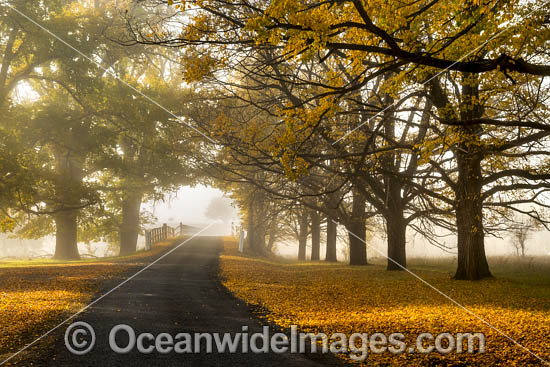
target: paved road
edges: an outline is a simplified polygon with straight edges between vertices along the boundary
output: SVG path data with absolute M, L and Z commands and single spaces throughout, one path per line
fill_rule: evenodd
M 79 356 L 72 354 L 66 349 L 63 339 L 66 326 L 55 336 L 56 340 L 39 360 L 35 360 L 34 365 L 83 367 L 88 366 L 182 366 L 318 366 L 322 364 L 339 364 L 329 356 L 307 356 L 296 354 L 217 353 L 214 345 L 214 353 L 191 354 L 174 353 L 162 354 L 155 351 L 149 354 L 140 353 L 136 349 L 126 354 L 118 354 L 112 351 L 109 345 L 108 336 L 113 326 L 120 324 L 130 325 L 135 331 L 136 335 L 147 332 L 156 336 L 163 332 L 174 336 L 179 333 L 188 333 L 203 332 L 208 333 L 241 332 L 243 324 L 249 326 L 249 334 L 262 331 L 260 322 L 252 316 L 248 308 L 223 289 L 216 279 L 219 252 L 221 248 L 221 242 L 218 238 L 208 237 L 199 237 L 190 241 L 100 301 L 80 316 L 74 321 L 83 321 L 93 326 L 96 336 L 95 347 L 85 355 Z M 117 337 L 117 343 L 123 348 L 127 343 L 126 332 L 121 332 Z

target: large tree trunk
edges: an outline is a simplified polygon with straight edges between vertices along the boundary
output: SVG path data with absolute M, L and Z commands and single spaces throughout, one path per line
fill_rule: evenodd
M 252 186 L 250 195 L 248 199 L 248 206 L 247 237 L 246 241 L 247 247 L 247 251 L 255 255 L 264 255 L 266 252 L 267 220 L 264 218 L 265 212 L 264 206 L 266 201 L 265 193 Z
M 249 252 L 254 253 L 256 252 L 256 233 L 255 235 L 256 229 L 255 216 L 254 193 L 252 193 L 248 200 L 247 227 L 246 246 Z
M 492 276 L 490 272 L 485 253 L 484 242 L 482 187 L 482 179 L 481 162 L 483 158 L 477 139 L 483 128 L 480 124 L 469 127 L 462 127 L 460 131 L 460 140 L 459 147 L 455 152 L 457 162 L 458 176 L 455 190 L 456 200 L 457 245 L 458 253 L 458 266 L 454 279 L 476 280 Z M 479 103 L 479 85 L 475 76 L 464 74 L 464 79 L 462 87 L 462 94 L 463 104 L 461 108 L 461 120 L 469 120 L 481 117 L 484 111 Z
M 268 253 L 272 253 L 277 237 L 275 232 L 277 232 L 274 230 L 270 230 L 268 237 L 269 238 L 266 244 L 266 252 Z
M 325 261 L 336 262 L 337 260 L 336 242 L 337 238 L 337 225 L 331 217 L 327 218 L 326 241 L 326 250 Z
M 254 231 L 254 252 L 259 255 L 264 255 L 266 252 L 267 221 L 265 217 L 265 194 L 263 191 L 259 191 L 255 194 L 254 207 L 255 228 Z
M 357 190 L 353 190 L 352 216 L 346 224 L 346 229 L 348 230 L 349 240 L 349 254 L 350 258 L 349 261 L 350 265 L 367 265 L 366 234 L 366 223 L 365 214 L 366 202 L 364 196 Z
M 298 222 L 299 227 L 298 240 L 298 261 L 302 261 L 306 260 L 307 234 L 308 236 L 308 215 L 306 210 L 302 210 L 299 215 Z
M 366 238 L 366 227 L 365 222 L 357 221 L 353 221 L 345 226 L 348 231 L 349 243 L 349 265 L 367 265 Z
M 73 210 L 63 210 L 55 214 L 54 218 L 56 226 L 56 244 L 54 258 L 61 260 L 76 260 L 80 259 L 77 243 L 77 218 L 78 210 L 71 209 Z
M 311 260 L 316 261 L 320 260 L 320 242 L 321 222 L 320 224 L 321 218 L 319 212 L 315 211 L 311 211 L 311 235 L 312 239 L 311 248 Z
M 79 209 L 76 209 L 80 204 L 82 193 L 81 189 L 83 174 L 81 160 L 70 151 L 66 149 L 58 147 L 54 147 L 54 153 L 57 178 L 55 184 L 55 195 L 57 211 L 54 217 L 56 228 L 56 246 L 53 258 L 67 260 L 76 260 L 80 258 L 78 251 L 77 240 L 77 220 Z
M 384 193 L 384 207 L 383 214 L 386 222 L 387 244 L 387 270 L 403 270 L 406 266 L 406 231 L 407 223 L 404 219 L 403 189 L 403 185 L 399 178 L 395 176 L 401 171 L 401 161 L 402 157 L 394 152 L 390 152 L 382 156 L 382 161 L 385 168 L 389 173 L 385 174 L 383 179 L 386 189 Z M 389 140 L 396 139 L 395 115 L 393 111 L 389 110 L 384 113 L 384 131 Z M 384 98 L 385 104 L 390 105 L 394 103 L 393 97 L 385 93 Z
M 388 252 L 387 270 L 404 270 L 406 267 L 406 229 L 407 225 L 405 220 L 403 217 L 403 212 L 385 217 L 386 224 Z
M 458 152 L 457 157 L 458 169 L 456 214 L 457 230 L 458 267 L 454 279 L 477 280 L 492 276 L 490 272 L 485 253 L 484 244 L 484 235 L 481 190 L 481 155 Z
M 389 175 L 384 179 L 387 185 L 387 196 L 384 214 L 386 224 L 387 242 L 387 270 L 403 270 L 406 266 L 406 233 L 407 223 L 404 218 L 404 210 L 402 202 L 402 185 L 396 177 Z M 393 159 L 387 165 L 395 166 Z
M 124 194 L 122 205 L 122 221 L 120 229 L 120 255 L 128 255 L 136 252 L 137 248 L 137 242 L 139 233 L 140 217 L 140 211 L 142 199 L 142 192 L 129 192 Z
M 139 148 L 134 140 L 127 136 L 122 136 L 120 144 L 124 153 L 123 157 L 123 161 L 128 167 L 128 171 L 127 175 L 123 180 L 124 184 L 122 194 L 122 222 L 119 229 L 120 233 L 120 241 L 119 256 L 128 255 L 136 252 L 137 248 L 137 241 L 139 233 L 140 215 L 141 204 L 143 197 L 143 193 L 138 185 L 143 181 L 143 174 L 140 169 L 140 165 L 146 158 L 144 151 L 139 152 Z

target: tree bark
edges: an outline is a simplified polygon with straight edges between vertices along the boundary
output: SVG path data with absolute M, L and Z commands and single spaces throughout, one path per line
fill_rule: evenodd
M 406 233 L 407 223 L 404 217 L 404 210 L 402 202 L 402 185 L 396 177 L 389 175 L 385 178 L 387 186 L 387 196 L 384 214 L 386 224 L 387 242 L 387 270 L 404 270 L 406 267 Z M 389 165 L 394 166 L 393 160 Z
M 367 265 L 366 238 L 366 226 L 364 222 L 360 221 L 354 221 L 345 226 L 348 231 L 349 241 L 349 265 Z
M 266 252 L 271 253 L 273 252 L 273 248 L 277 237 L 275 233 L 275 230 L 270 230 L 270 232 L 268 236 L 269 238 L 266 244 Z
M 383 180 L 385 188 L 382 192 L 383 208 L 382 213 L 385 219 L 386 224 L 387 242 L 387 270 L 403 270 L 406 266 L 406 231 L 407 223 L 404 218 L 403 188 L 403 184 L 397 176 L 400 171 L 402 163 L 402 159 L 401 155 L 395 152 L 388 152 L 382 156 L 382 163 L 389 173 L 384 174 Z M 384 131 L 389 140 L 393 140 L 397 138 L 395 122 L 395 116 L 393 111 L 389 110 L 384 113 Z M 389 94 L 384 94 L 384 104 L 389 105 L 394 104 L 394 100 Z M 388 73 L 386 77 L 391 76 Z
M 263 255 L 266 251 L 266 232 L 267 228 L 265 219 L 261 217 L 263 210 L 262 206 L 264 202 L 264 197 L 258 191 L 253 191 L 249 198 L 248 206 L 247 237 L 246 239 L 247 251 L 255 255 Z
M 255 218 L 254 197 L 254 193 L 252 193 L 249 198 L 248 206 L 247 221 L 247 231 L 246 242 L 248 251 L 252 253 L 256 252 Z
M 137 242 L 139 233 L 140 217 L 140 211 L 142 200 L 142 192 L 132 192 L 130 193 L 125 193 L 122 204 L 122 221 L 120 229 L 120 249 L 119 253 L 121 256 L 135 253 L 137 249 Z
M 337 236 L 337 225 L 331 217 L 327 218 L 326 241 L 326 250 L 325 261 L 332 262 L 336 262 L 337 260 L 336 244 Z
M 455 192 L 457 202 L 456 207 L 458 265 L 454 279 L 477 280 L 492 276 L 490 272 L 484 249 L 484 240 L 482 186 L 482 179 L 481 162 L 484 157 L 477 138 L 482 131 L 483 127 L 478 125 L 469 127 L 461 127 L 459 131 L 460 143 L 455 152 L 458 174 Z M 462 91 L 461 120 L 468 120 L 481 117 L 483 113 L 483 109 L 479 102 L 479 85 L 475 76 L 465 74 L 463 78 Z
M 79 209 L 74 209 L 80 205 L 83 173 L 81 160 L 69 150 L 58 147 L 54 147 L 54 153 L 57 177 L 55 184 L 55 192 L 56 206 L 58 211 L 54 216 L 56 227 L 56 245 L 54 258 L 65 260 L 76 260 L 80 259 L 78 250 L 77 233 L 78 228 L 77 221 Z
M 346 227 L 348 231 L 349 241 L 349 254 L 350 258 L 349 261 L 350 265 L 367 265 L 366 234 L 366 222 L 365 215 L 366 201 L 363 195 L 357 190 L 353 190 L 352 216 L 346 224 Z
M 306 261 L 307 234 L 308 236 L 308 215 L 306 210 L 304 210 L 299 214 L 298 223 L 299 227 L 298 242 L 298 261 Z
M 54 218 L 56 226 L 56 244 L 54 256 L 55 259 L 64 260 L 76 260 L 80 259 L 77 243 L 77 218 L 78 210 L 73 209 L 71 210 L 63 210 L 55 214 Z
M 386 223 L 388 253 L 387 270 L 404 270 L 406 267 L 406 229 L 407 225 L 405 220 L 403 217 L 403 212 L 399 213 L 395 213 L 395 215 L 385 217 Z
M 321 219 L 319 211 L 311 211 L 311 235 L 312 239 L 311 248 L 311 261 L 320 261 L 320 245 Z
M 456 214 L 457 230 L 458 267 L 454 279 L 477 280 L 492 276 L 490 272 L 484 249 L 484 235 L 482 205 L 481 190 L 481 157 L 477 154 L 471 154 L 459 152 L 457 156 L 458 169 Z

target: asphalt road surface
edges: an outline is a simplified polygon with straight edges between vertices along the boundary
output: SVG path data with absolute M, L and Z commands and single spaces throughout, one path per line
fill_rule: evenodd
M 230 333 L 243 333 L 243 326 L 248 326 L 249 336 L 262 330 L 261 322 L 253 316 L 248 307 L 223 289 L 216 277 L 221 240 L 214 237 L 197 237 L 182 246 L 94 305 L 76 318 L 73 322 L 83 321 L 93 327 L 95 334 L 95 346 L 84 355 L 75 355 L 67 349 L 64 338 L 68 323 L 51 337 L 56 339 L 31 364 L 43 366 L 133 366 L 315 366 L 340 364 L 333 356 L 289 353 L 243 353 L 240 344 L 237 353 L 218 353 L 214 340 L 212 353 L 206 353 L 203 346 L 201 354 L 168 352 L 160 354 L 151 338 L 167 332 L 173 339 L 179 333 Z M 124 354 L 114 352 L 109 343 L 109 334 L 114 327 L 121 324 L 129 325 L 134 331 L 137 338 L 141 333 L 151 333 L 143 338 L 145 348 L 156 347 L 151 353 L 143 353 L 137 350 L 138 341 L 132 350 Z M 69 335 L 69 343 L 75 340 L 78 344 L 92 341 L 89 334 L 79 334 L 74 327 Z M 115 341 L 121 349 L 129 345 L 128 331 L 122 330 L 117 333 Z M 169 336 L 164 336 L 159 345 L 161 350 L 169 346 Z M 86 349 L 86 345 L 79 349 L 73 344 L 75 350 Z M 279 331 L 271 330 L 273 334 Z

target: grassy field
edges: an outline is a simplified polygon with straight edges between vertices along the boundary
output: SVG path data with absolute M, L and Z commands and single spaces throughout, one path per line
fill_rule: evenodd
M 173 245 L 174 241 L 172 240 L 154 245 L 152 250 L 147 252 L 143 251 L 129 256 L 64 262 L 44 259 L 25 261 L 0 261 L 0 362 L 40 336 L 65 318 L 81 309 L 101 287 L 104 282 L 122 276 L 125 272 L 143 265 L 148 260 L 155 257 Z
M 259 309 L 260 315 L 284 328 L 296 323 L 302 331 L 323 332 L 330 336 L 334 331 L 349 335 L 353 333 L 398 332 L 405 334 L 407 346 L 414 345 L 418 334 L 428 332 L 434 335 L 444 332 L 480 332 L 486 334 L 486 353 L 482 354 L 397 354 L 369 354 L 364 364 L 375 366 L 465 366 L 474 365 L 497 366 L 531 366 L 544 365 L 540 361 L 406 272 L 386 272 L 381 261 L 371 266 L 353 267 L 343 264 L 305 263 L 252 258 L 238 253 L 234 241 L 226 238 L 226 249 L 220 259 L 220 275 L 225 286 L 238 297 Z M 546 258 L 538 259 L 496 258 L 490 260 L 495 279 L 472 282 L 451 280 L 455 264 L 450 260 L 410 260 L 410 270 L 545 360 L 550 360 L 550 261 Z M 342 358 L 349 360 L 345 353 Z

